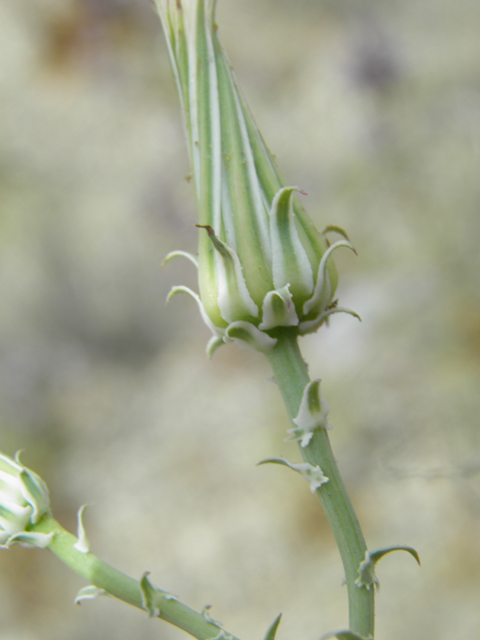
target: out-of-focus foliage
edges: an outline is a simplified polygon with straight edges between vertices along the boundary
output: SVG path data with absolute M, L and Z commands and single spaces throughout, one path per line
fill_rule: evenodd
M 92 503 L 85 522 L 95 553 L 133 576 L 150 569 L 153 581 L 197 609 L 213 602 L 212 614 L 242 638 L 258 637 L 280 610 L 284 614 L 277 638 L 313 638 L 347 623 L 340 562 L 319 505 L 303 483 L 270 467 L 254 467 L 261 458 L 282 455 L 295 459 L 294 445 L 283 443 L 288 423 L 260 356 L 227 346 L 209 363 L 202 353 L 207 335 L 191 300 L 178 298 L 165 310 L 163 300 L 174 281 L 195 283 L 193 269 L 179 261 L 159 271 L 164 254 L 179 247 L 195 252 L 197 234 L 180 113 L 157 17 L 147 0 L 3 0 L 0 13 L 0 448 L 10 454 L 24 447 L 23 460 L 49 483 L 55 517 L 73 530 L 79 504 Z M 419 550 L 422 569 L 403 554 L 390 555 L 379 565 L 378 638 L 421 640 L 478 637 L 480 584 L 480 429 L 480 214 L 480 5 L 469 0 L 348 3 L 326 0 L 218 0 L 218 21 L 223 41 L 260 127 L 289 181 L 310 193 L 305 203 L 320 230 L 329 223 L 346 228 L 360 256 L 338 256 L 341 301 L 364 319 L 333 317 L 331 327 L 301 341 L 306 357 L 332 409 L 333 443 L 371 548 L 407 543 Z M 184 635 L 112 600 L 98 601 L 74 608 L 73 597 L 83 584 L 47 552 L 18 549 L 0 553 L 0 623 L 2 640 L 175 639 Z

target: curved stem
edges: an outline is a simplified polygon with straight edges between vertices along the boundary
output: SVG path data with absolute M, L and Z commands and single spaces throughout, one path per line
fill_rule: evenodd
M 46 515 L 37 524 L 33 526 L 31 530 L 46 533 L 54 532 L 54 537 L 48 548 L 64 563 L 90 583 L 119 599 L 138 608 L 145 610 L 139 581 L 124 574 L 101 560 L 91 553 L 80 553 L 74 546 L 78 541 L 76 537 L 68 532 L 50 515 Z M 160 610 L 158 617 L 185 631 L 199 640 L 209 640 L 219 636 L 221 629 L 218 625 L 212 624 L 202 614 L 197 612 L 175 599 L 166 599 L 159 591 L 155 608 Z M 236 636 L 226 634 L 230 640 L 239 640 Z
M 326 429 L 316 429 L 308 447 L 299 447 L 304 460 L 314 466 L 319 466 L 329 481 L 318 488 L 316 492 L 321 502 L 329 522 L 340 552 L 346 576 L 346 582 L 348 590 L 350 630 L 366 638 L 374 638 L 374 588 L 368 590 L 355 584 L 360 563 L 364 560 L 367 547 L 357 518 L 340 475 L 331 447 Z M 275 335 L 278 339 L 277 344 L 267 355 L 291 420 L 297 416 L 305 387 L 310 380 L 307 369 L 298 345 L 298 338 L 291 329 L 281 329 Z

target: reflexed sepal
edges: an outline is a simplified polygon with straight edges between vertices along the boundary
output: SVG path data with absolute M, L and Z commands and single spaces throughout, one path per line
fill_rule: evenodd
M 75 599 L 74 603 L 80 605 L 83 600 L 91 600 L 96 598 L 100 596 L 111 596 L 108 592 L 103 589 L 98 588 L 94 585 L 89 585 L 89 586 L 82 588 L 78 593 Z
M 276 327 L 293 326 L 297 326 L 299 321 L 289 288 L 290 284 L 278 289 L 267 293 L 264 299 L 262 310 L 262 321 L 258 328 L 265 331 Z
M 77 534 L 78 541 L 74 546 L 75 549 L 80 552 L 85 554 L 90 551 L 90 545 L 86 533 L 83 522 L 83 516 L 85 509 L 90 505 L 82 505 L 78 511 L 77 518 L 78 519 Z
M 371 638 L 367 638 L 349 630 L 339 630 L 341 631 L 331 632 L 326 634 L 321 637 L 320 640 L 328 640 L 332 638 L 337 638 L 337 640 L 374 640 Z
M 225 343 L 223 339 L 214 335 L 210 339 L 207 344 L 206 350 L 207 356 L 210 360 L 212 358 L 216 350 Z
M 361 317 L 355 312 L 349 309 L 336 306 L 335 304 L 329 307 L 322 313 L 314 319 L 309 321 L 305 321 L 299 324 L 299 334 L 304 335 L 315 332 L 326 320 L 328 325 L 328 318 L 332 315 L 338 313 L 346 313 L 356 318 L 361 322 Z
M 293 464 L 284 458 L 269 458 L 271 459 L 266 459 L 258 463 L 260 465 L 268 463 L 280 464 L 281 465 L 286 466 L 299 473 L 309 482 L 310 488 L 313 494 L 319 487 L 330 480 L 323 473 L 321 469 L 318 465 L 314 466 L 308 463 Z
M 240 348 L 249 348 L 266 353 L 276 345 L 277 339 L 273 338 L 266 333 L 260 330 L 251 323 L 244 321 L 237 321 L 230 324 L 225 331 L 224 342 L 235 341 Z
M 322 399 L 320 389 L 320 380 L 314 380 L 306 385 L 300 406 L 298 415 L 293 421 L 298 427 L 288 430 L 288 433 L 293 434 L 285 441 L 300 441 L 300 446 L 305 447 L 309 444 L 315 430 L 320 428 L 331 429 L 331 425 L 328 424 L 327 417 L 330 412 L 330 408 L 326 401 Z
M 204 322 L 210 329 L 215 336 L 220 337 L 224 335 L 224 330 L 220 329 L 213 324 L 208 316 L 205 311 L 199 295 L 186 286 L 181 285 L 172 287 L 167 297 L 167 304 L 175 294 L 181 293 L 185 293 L 189 295 L 196 301 L 199 308 L 200 313 Z
M 142 597 L 142 603 L 144 610 L 148 612 L 149 617 L 161 617 L 161 609 L 162 601 L 169 600 L 179 600 L 176 596 L 153 586 L 148 578 L 149 572 L 145 572 L 141 579 L 139 584 Z
M 202 610 L 201 614 L 206 621 L 215 626 L 220 627 L 222 626 L 222 623 L 213 619 L 210 615 L 210 610 L 212 607 L 212 605 L 205 605 Z
M 358 587 L 365 587 L 368 591 L 374 584 L 378 589 L 379 585 L 379 581 L 375 574 L 375 565 L 383 556 L 394 551 L 404 550 L 414 557 L 418 564 L 420 565 L 420 560 L 417 551 L 411 547 L 405 546 L 394 546 L 381 549 L 371 552 L 366 551 L 365 558 L 360 564 L 358 577 L 355 583 Z
M 185 293 L 189 295 L 196 301 L 202 317 L 205 323 L 211 330 L 213 335 L 207 345 L 206 351 L 209 358 L 211 358 L 216 350 L 224 343 L 231 342 L 237 343 L 240 348 L 250 348 L 262 352 L 266 352 L 275 346 L 277 340 L 247 321 L 236 321 L 229 324 L 226 328 L 216 327 L 211 321 L 206 313 L 202 302 L 198 294 L 185 286 L 181 285 L 172 288 L 167 297 L 167 304 L 176 293 Z
M 330 246 L 330 243 L 327 237 L 328 233 L 332 232 L 336 233 L 340 235 L 346 240 L 350 243 L 350 239 L 344 229 L 336 225 L 327 225 L 323 231 L 322 232 L 322 237 L 323 235 L 326 239 L 328 246 Z
M 279 614 L 275 620 L 273 622 L 267 631 L 264 640 L 275 640 L 276 633 L 279 626 L 281 620 L 282 614 Z

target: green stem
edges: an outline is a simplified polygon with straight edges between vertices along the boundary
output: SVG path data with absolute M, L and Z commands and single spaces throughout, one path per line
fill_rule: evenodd
M 314 466 L 319 466 L 329 481 L 318 488 L 316 492 L 322 504 L 338 546 L 345 572 L 348 591 L 350 630 L 366 638 L 374 638 L 374 589 L 368 589 L 355 585 L 360 563 L 364 560 L 367 547 L 357 518 L 340 475 L 331 447 L 326 429 L 316 429 L 308 447 L 300 448 L 304 460 Z M 298 345 L 298 338 L 291 329 L 281 329 L 274 335 L 279 339 L 276 345 L 267 355 L 291 420 L 297 416 L 305 387 L 310 379 Z
M 101 560 L 91 553 L 80 553 L 74 546 L 79 540 L 67 531 L 50 515 L 45 515 L 31 530 L 44 533 L 54 532 L 54 537 L 48 548 L 65 564 L 90 583 L 127 603 L 144 610 L 141 591 L 139 582 L 117 570 Z M 195 611 L 177 600 L 164 598 L 159 591 L 157 604 L 161 610 L 158 617 L 185 631 L 199 640 L 209 640 L 219 636 L 221 629 L 216 625 L 209 622 L 202 614 Z M 228 639 L 240 640 L 235 636 L 227 634 Z

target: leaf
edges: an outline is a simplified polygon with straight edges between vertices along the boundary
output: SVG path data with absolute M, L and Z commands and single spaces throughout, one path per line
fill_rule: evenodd
M 417 551 L 411 547 L 405 546 L 393 546 L 370 552 L 366 552 L 364 560 L 360 563 L 358 577 L 355 583 L 358 587 L 366 587 L 367 590 L 370 590 L 371 586 L 375 584 L 378 589 L 379 582 L 375 574 L 375 565 L 383 556 L 394 551 L 401 550 L 408 552 L 413 556 L 420 566 L 420 561 Z
M 281 620 L 282 614 L 279 614 L 275 620 L 273 622 L 269 628 L 265 636 L 264 640 L 274 640 L 275 638 L 276 633 Z
M 89 585 L 89 586 L 82 588 L 78 593 L 75 599 L 74 603 L 80 605 L 82 600 L 90 599 L 89 600 L 97 598 L 99 596 L 109 596 L 110 594 L 104 590 L 96 587 L 95 585 Z
M 161 617 L 161 605 L 163 600 L 177 600 L 176 596 L 153 586 L 148 578 L 149 572 L 145 572 L 139 582 L 139 585 L 142 597 L 142 604 L 144 609 L 149 615 L 149 617 Z
M 81 506 L 77 514 L 78 523 L 77 532 L 77 542 L 75 543 L 74 548 L 81 553 L 85 554 L 90 551 L 90 545 L 88 540 L 83 522 L 83 515 L 86 509 L 90 505 L 86 504 Z
M 284 458 L 271 458 L 260 461 L 258 465 L 269 463 L 284 465 L 299 473 L 309 482 L 309 483 L 312 494 L 325 483 L 329 481 L 329 478 L 324 475 L 322 469 L 317 465 L 315 467 L 308 463 L 293 464 Z
M 414 548 L 407 546 L 394 546 L 386 548 L 380 549 L 370 553 L 370 557 L 374 563 L 378 562 L 383 556 L 389 553 L 394 551 L 401 550 L 408 552 L 416 560 L 419 565 L 421 565 L 420 559 L 418 553 Z

